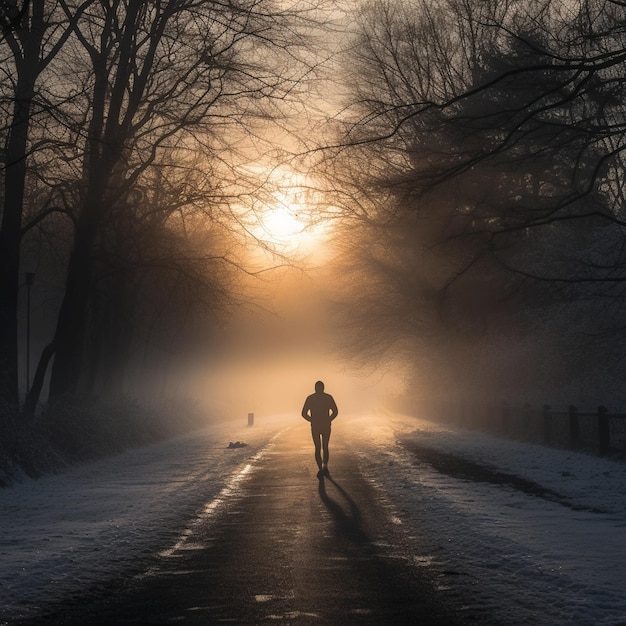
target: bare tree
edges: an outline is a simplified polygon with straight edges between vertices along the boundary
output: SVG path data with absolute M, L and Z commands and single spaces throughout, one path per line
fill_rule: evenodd
M 615 208 L 606 209 L 607 171 L 621 167 L 619 138 L 621 131 L 623 81 L 616 75 L 624 48 L 619 22 L 619 6 L 612 2 L 595 1 L 567 7 L 544 2 L 474 4 L 456 1 L 436 6 L 423 1 L 410 13 L 395 14 L 384 2 L 374 6 L 373 15 L 385 15 L 387 19 L 365 21 L 365 44 L 372 52 L 359 56 L 371 78 L 357 96 L 359 111 L 349 133 L 355 143 L 377 142 L 384 159 L 394 154 L 396 168 L 378 181 L 384 184 L 404 185 L 404 191 L 423 198 L 432 193 L 462 196 L 457 212 L 471 214 L 474 232 L 480 227 L 494 235 L 542 227 L 560 220 L 598 218 L 620 224 Z
M 90 2 L 77 3 L 66 19 L 59 21 L 61 13 L 59 3 L 32 0 L 21 2 L 5 2 L 0 5 L 0 52 L 3 57 L 0 66 L 3 78 L 2 98 L 3 102 L 0 135 L 3 140 L 0 154 L 3 168 L 2 219 L 0 231 L 0 399 L 16 412 L 18 408 L 17 310 L 19 277 L 20 244 L 23 234 L 28 227 L 23 221 L 25 186 L 28 159 L 34 148 L 28 137 L 34 123 L 45 123 L 39 118 L 46 117 L 46 109 L 52 105 L 49 92 L 41 83 L 41 77 L 70 37 L 74 25 Z
M 305 44 L 317 24 L 317 2 L 276 3 L 254 0 L 209 3 L 203 0 L 183 0 L 175 2 L 34 0 L 29 2 L 8 1 L 0 6 L 0 70 L 7 79 L 0 88 L 2 159 L 4 164 L 2 224 L 0 232 L 0 365 L 1 395 L 18 411 L 17 324 L 20 243 L 34 228 L 56 228 L 52 214 L 64 212 L 73 231 L 69 250 L 58 249 L 58 257 L 68 257 L 66 284 L 53 339 L 44 351 L 28 401 L 31 413 L 41 390 L 47 365 L 54 358 L 50 395 L 59 395 L 76 389 L 96 343 L 90 338 L 106 317 L 110 329 L 142 309 L 135 286 L 145 284 L 146 268 L 161 267 L 163 274 L 178 275 L 177 286 L 208 286 L 216 302 L 226 296 L 229 269 L 241 264 L 234 254 L 220 247 L 203 251 L 195 249 L 184 224 L 205 222 L 207 233 L 238 228 L 244 205 L 255 206 L 252 198 L 262 183 L 244 165 L 270 153 L 270 125 L 301 97 L 303 76 L 311 74 L 315 60 Z M 122 311 L 110 305 L 113 295 L 129 309 Z M 149 188 L 158 180 L 159 197 Z M 116 272 L 123 284 L 112 287 Z M 223 240 L 206 236 L 205 243 Z
M 623 172 L 623 57 L 626 47 L 622 27 L 624 5 L 608 0 L 594 0 L 572 4 L 537 1 L 476 3 L 454 0 L 446 2 L 393 3 L 382 1 L 368 3 L 360 19 L 360 34 L 348 67 L 362 79 L 354 82 L 342 143 L 333 166 L 335 188 L 351 189 L 346 207 L 365 229 L 365 240 L 355 252 L 355 270 L 381 299 L 362 309 L 365 324 L 385 320 L 386 339 L 411 339 L 414 349 L 435 335 L 440 350 L 446 343 L 435 329 L 454 323 L 458 347 L 464 334 L 480 337 L 481 329 L 502 327 L 507 318 L 518 329 L 544 319 L 543 308 L 552 303 L 562 322 L 576 318 L 557 306 L 576 298 L 588 304 L 593 293 L 620 295 L 623 281 L 623 208 L 619 190 Z M 614 312 L 604 311 L 603 321 L 615 321 Z M 407 328 L 410 319 L 419 321 L 412 330 Z M 379 314 L 388 302 L 392 311 Z M 541 289 L 540 283 L 550 285 L 549 293 Z
M 244 179 L 234 171 L 238 160 L 251 154 L 236 154 L 244 136 L 253 137 L 255 124 L 268 119 L 273 107 L 293 94 L 301 72 L 285 65 L 285 59 L 297 60 L 294 54 L 301 43 L 286 26 L 292 25 L 297 11 L 267 6 L 262 2 L 208 3 L 189 0 L 185 2 L 94 2 L 77 22 L 67 55 L 53 66 L 57 76 L 63 76 L 67 102 L 56 118 L 76 139 L 74 152 L 65 148 L 62 164 L 69 173 L 77 162 L 82 163 L 80 184 L 60 199 L 74 214 L 76 227 L 68 268 L 67 283 L 54 339 L 48 352 L 55 351 L 50 393 L 53 397 L 76 389 L 83 366 L 85 331 L 97 273 L 97 253 L 116 226 L 125 222 L 129 195 L 142 188 L 151 169 L 158 168 L 163 179 L 178 175 L 184 169 L 172 159 L 183 154 L 200 153 L 206 164 L 214 163 L 210 173 L 226 178 L 238 175 L 239 189 L 233 193 L 234 185 L 226 192 L 216 184 L 204 199 L 205 216 L 219 204 L 223 208 L 236 201 Z M 149 213 L 154 207 L 142 206 L 140 212 Z M 169 210 L 174 213 L 180 204 L 171 204 Z M 72 11 L 63 4 L 69 20 Z

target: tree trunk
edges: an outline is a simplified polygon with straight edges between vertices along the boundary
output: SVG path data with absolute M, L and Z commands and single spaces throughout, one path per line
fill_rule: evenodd
M 23 415 L 29 417 L 34 415 L 40 398 L 48 365 L 55 351 L 55 347 L 54 343 L 50 343 L 43 349 L 35 374 L 32 385 L 26 397 L 23 409 Z
M 6 158 L 4 202 L 0 230 L 0 400 L 7 404 L 10 412 L 16 415 L 19 409 L 17 316 L 19 283 L 19 265 L 22 215 L 26 169 L 26 152 L 30 113 L 33 95 L 33 80 L 28 76 L 18 81 L 14 113 L 6 150 Z
M 0 402 L 6 405 L 10 413 L 16 414 L 19 408 L 17 321 L 19 266 L 19 237 L 21 218 L 21 211 L 15 210 L 22 205 L 13 190 L 7 191 L 1 231 L 0 232 Z
M 60 308 L 54 340 L 56 347 L 56 353 L 52 369 L 50 384 L 50 398 L 74 392 L 77 387 L 81 373 L 85 320 L 91 285 L 92 267 L 92 250 L 97 228 L 97 218 L 92 211 L 84 211 L 81 217 L 75 233 L 74 247 L 69 260 L 65 294 Z

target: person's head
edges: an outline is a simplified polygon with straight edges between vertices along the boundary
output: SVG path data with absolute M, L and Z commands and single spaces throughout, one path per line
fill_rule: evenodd
M 317 381 L 315 384 L 315 390 L 317 393 L 321 393 L 323 392 L 325 387 L 323 382 L 321 381 Z

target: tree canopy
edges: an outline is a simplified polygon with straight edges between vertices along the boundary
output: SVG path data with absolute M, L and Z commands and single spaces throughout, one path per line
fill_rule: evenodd
M 573 3 L 532 0 L 520 2 L 391 2 L 376 0 L 363 6 L 345 71 L 360 78 L 351 84 L 337 132 L 338 149 L 323 164 L 346 216 L 362 233 L 356 242 L 348 230 L 343 245 L 349 274 L 360 277 L 348 321 L 360 354 L 392 355 L 400 344 L 420 362 L 422 377 L 434 372 L 443 395 L 451 383 L 457 393 L 482 394 L 512 388 L 522 394 L 566 380 L 581 361 L 559 355 L 595 351 L 587 337 L 620 326 L 622 286 L 625 280 L 623 250 L 624 53 L 623 4 L 610 0 L 591 0 Z M 507 350 L 517 367 L 503 367 Z

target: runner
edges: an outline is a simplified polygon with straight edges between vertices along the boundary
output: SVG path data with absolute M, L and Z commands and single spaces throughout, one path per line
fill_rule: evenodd
M 329 450 L 329 442 L 331 431 L 331 422 L 338 416 L 338 410 L 334 399 L 331 395 L 324 392 L 324 383 L 318 380 L 315 384 L 315 393 L 308 396 L 305 402 L 301 413 L 303 418 L 311 423 L 311 430 L 315 448 L 315 458 L 319 469 L 318 478 L 329 474 L 328 470 Z

